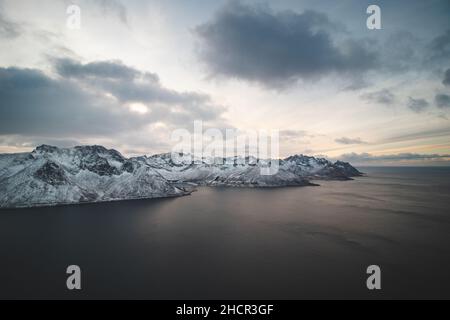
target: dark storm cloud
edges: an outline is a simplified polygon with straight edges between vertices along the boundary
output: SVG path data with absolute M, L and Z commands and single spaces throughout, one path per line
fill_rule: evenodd
M 444 59 L 448 61 L 450 56 L 450 29 L 448 29 L 442 34 L 433 39 L 430 45 L 430 47 L 432 51 L 432 59 L 437 59 L 435 60 Z
M 0 134 L 56 134 L 60 133 L 71 134 L 77 133 L 94 134 L 107 134 L 122 130 L 131 121 L 136 125 L 142 125 L 143 121 L 129 114 L 126 109 L 113 102 L 86 91 L 64 80 L 53 80 L 38 70 L 11 68 L 0 68 Z
M 369 102 L 373 102 L 386 105 L 391 105 L 395 102 L 396 98 L 394 94 L 389 90 L 387 89 L 383 89 L 381 90 L 369 93 L 363 94 L 361 97 L 365 100 Z
M 429 107 L 429 103 L 424 99 L 415 99 L 411 97 L 410 96 L 407 104 L 408 108 L 414 111 L 415 112 L 419 113 L 425 110 L 425 109 Z
M 95 78 L 114 79 L 131 80 L 141 74 L 139 71 L 133 68 L 126 66 L 119 61 L 104 61 L 88 63 L 83 65 L 77 61 L 66 58 L 61 59 L 54 59 L 54 65 L 58 73 L 62 76 L 68 78 L 87 78 L 91 77 Z M 159 78 L 154 74 L 148 74 L 151 79 L 152 77 L 156 83 Z
M 407 71 L 411 69 L 417 69 L 417 67 L 421 66 L 423 62 L 424 48 L 424 43 L 415 35 L 409 31 L 401 30 L 400 31 L 396 31 L 389 35 L 387 37 L 383 44 L 382 48 L 377 48 L 377 52 L 381 57 L 382 62 L 381 64 L 382 70 L 378 70 L 387 73 L 395 73 Z
M 362 140 L 362 139 L 358 137 L 359 138 L 353 138 L 344 137 L 336 139 L 335 138 L 335 142 L 336 142 L 340 144 L 348 145 L 357 144 L 364 144 L 368 143 Z
M 375 66 L 376 56 L 367 49 L 366 43 L 351 39 L 335 43 L 332 33 L 343 28 L 330 21 L 326 15 L 313 11 L 306 11 L 302 13 L 291 11 L 274 12 L 267 7 L 259 6 L 249 6 L 236 2 L 230 2 L 218 12 L 212 20 L 197 27 L 195 32 L 199 39 L 199 52 L 201 56 L 213 75 L 242 79 L 257 82 L 267 86 L 282 86 L 294 82 L 299 79 L 310 79 L 334 72 L 342 74 L 363 72 Z
M 56 71 L 62 76 L 95 87 L 108 93 L 114 96 L 122 103 L 133 102 L 140 102 L 145 104 L 152 103 L 160 103 L 170 105 L 179 105 L 185 107 L 183 108 L 198 119 L 209 120 L 217 118 L 225 110 L 221 107 L 213 104 L 210 97 L 207 95 L 194 92 L 180 92 L 168 89 L 162 86 L 157 75 L 149 72 L 142 72 L 134 68 L 128 67 L 117 61 L 106 61 L 83 64 L 71 59 L 56 59 L 55 62 Z M 183 112 L 178 115 L 183 117 Z
M 450 96 L 445 94 L 437 94 L 435 97 L 435 102 L 437 106 L 438 107 L 442 109 L 446 108 L 450 108 Z
M 214 121 L 222 121 L 221 115 L 226 109 L 212 103 L 209 96 L 192 92 L 182 93 L 164 88 L 160 83 L 156 75 L 150 74 L 112 62 L 98 62 L 83 65 L 73 60 L 62 60 L 54 65 L 60 76 L 58 79 L 53 79 L 36 69 L 0 68 L 0 134 L 9 135 L 49 135 L 62 134 L 68 136 L 72 135 L 93 136 L 111 135 L 138 129 L 152 123 L 163 122 L 169 126 L 182 126 L 195 120 Z M 127 104 L 133 102 L 141 102 L 149 106 L 150 112 L 142 114 L 130 111 Z M 130 90 L 126 95 L 122 90 Z M 143 93 L 147 87 L 149 92 Z
M 450 86 L 450 69 L 447 69 L 444 76 L 444 79 L 442 83 L 446 86 Z

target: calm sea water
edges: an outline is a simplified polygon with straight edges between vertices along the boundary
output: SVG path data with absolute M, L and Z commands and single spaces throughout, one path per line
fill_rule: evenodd
M 450 168 L 360 168 L 368 175 L 349 182 L 319 182 L 322 186 L 278 189 L 263 189 L 202 188 L 190 196 L 173 199 L 148 200 L 47 208 L 8 210 L 0 210 L 0 298 L 127 298 L 150 299 L 213 299 L 218 298 L 247 299 L 346 298 L 450 298 Z M 82 268 L 82 291 L 72 293 L 66 289 L 66 267 L 73 264 Z M 366 289 L 366 267 L 373 264 L 380 265 L 382 273 L 382 290 L 375 292 Z

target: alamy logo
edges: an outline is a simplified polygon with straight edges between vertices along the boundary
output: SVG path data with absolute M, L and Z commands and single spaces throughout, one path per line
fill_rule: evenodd
M 368 289 L 371 290 L 380 290 L 381 288 L 381 270 L 379 266 L 375 265 L 372 265 L 367 268 L 367 274 L 371 274 L 370 275 L 367 280 L 366 284 Z
M 242 131 L 230 128 L 226 129 L 212 128 L 204 129 L 203 123 L 200 119 L 194 122 L 194 129 L 193 133 L 186 129 L 177 129 L 172 132 L 171 137 L 171 141 L 177 144 L 172 147 L 171 158 L 174 164 L 180 164 L 188 162 L 193 163 L 202 163 L 222 165 L 227 164 L 233 165 L 242 164 L 258 165 L 261 175 L 267 176 L 277 174 L 279 169 L 279 130 L 249 130 Z
M 367 18 L 366 24 L 368 29 L 371 30 L 377 30 L 381 29 L 381 10 L 379 6 L 375 5 L 370 5 L 367 9 L 366 13 L 371 15 Z
M 68 16 L 66 22 L 66 27 L 72 30 L 77 30 L 81 29 L 81 10 L 79 6 L 75 5 L 71 5 L 67 8 L 66 12 Z
M 79 266 L 75 265 L 72 265 L 67 268 L 66 273 L 71 275 L 67 278 L 66 285 L 69 290 L 81 290 L 81 270 Z

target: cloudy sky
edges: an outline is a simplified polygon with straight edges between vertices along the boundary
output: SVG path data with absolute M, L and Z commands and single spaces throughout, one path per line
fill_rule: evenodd
M 219 128 L 280 130 L 280 156 L 300 153 L 338 158 L 357 164 L 378 165 L 450 165 L 450 2 L 446 0 L 389 0 L 384 1 L 346 0 L 335 1 L 319 0 L 244 1 L 174 0 L 165 1 L 115 0 L 0 0 L 0 152 L 23 152 L 43 143 L 66 147 L 81 144 L 101 144 L 118 150 L 127 155 L 169 152 L 172 145 L 169 134 L 179 128 L 192 129 L 194 120 L 202 120 L 207 127 Z M 375 3 L 381 8 L 382 30 L 369 30 L 366 25 L 367 7 Z M 74 3 L 81 9 L 81 29 L 67 28 L 67 8 Z

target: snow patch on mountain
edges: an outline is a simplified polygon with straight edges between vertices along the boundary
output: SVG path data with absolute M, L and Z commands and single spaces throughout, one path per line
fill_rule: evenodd
M 268 161 L 261 161 L 251 157 L 239 158 L 191 159 L 180 154 L 181 161 L 174 161 L 171 153 L 157 155 L 126 158 L 117 151 L 99 146 L 79 146 L 72 148 L 59 148 L 42 144 L 30 153 L 0 155 L 0 207 L 25 207 L 136 199 L 180 196 L 188 194 L 193 190 L 193 185 L 240 187 L 275 187 L 312 185 L 309 180 L 327 179 L 347 180 L 362 174 L 349 164 L 344 162 L 331 163 L 327 159 L 296 155 L 279 161 L 279 169 L 275 175 L 261 175 L 261 169 Z
M 129 199 L 151 198 L 177 196 L 189 193 L 186 189 L 173 185 L 151 167 L 142 162 L 131 159 L 127 159 L 115 150 L 109 150 L 100 146 L 91 146 L 62 149 L 49 146 L 41 146 L 28 154 L 0 155 L 0 207 L 23 207 L 47 205 L 110 201 Z

